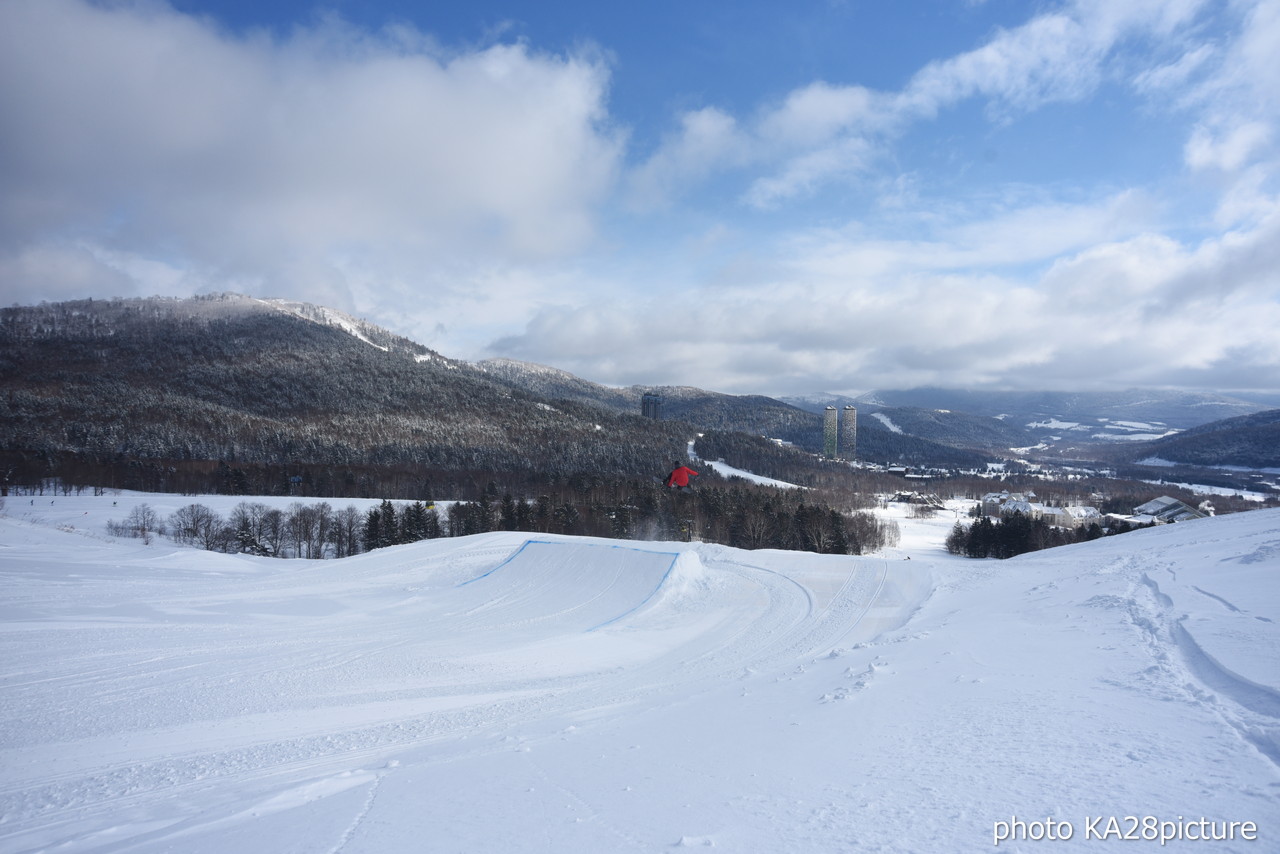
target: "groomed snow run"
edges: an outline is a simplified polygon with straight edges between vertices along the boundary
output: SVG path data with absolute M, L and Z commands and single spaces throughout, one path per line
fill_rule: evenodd
M 1171 525 L 1001 562 L 949 558 L 939 546 L 951 520 L 933 520 L 929 543 L 906 527 L 898 551 L 867 558 L 506 533 L 430 541 L 332 561 L 277 560 L 209 553 L 45 524 L 10 499 L 28 518 L 0 518 L 0 847 L 3 852 L 182 852 L 188 854 L 327 852 L 658 852 L 688 848 L 743 852 L 1272 852 L 1280 847 L 1280 511 L 1258 511 Z M 1097 838 L 1102 831 L 1144 833 L 1149 819 L 1185 830 L 1190 822 L 1234 823 L 1232 840 L 1208 841 Z M 1049 822 L 1068 841 L 1035 840 Z M 1013 836 L 996 843 L 1003 821 Z
M 755 474 L 729 465 L 721 461 L 704 461 L 704 464 L 709 466 L 723 477 L 728 478 L 738 477 L 756 484 L 787 489 L 797 489 L 804 488 L 795 484 Z

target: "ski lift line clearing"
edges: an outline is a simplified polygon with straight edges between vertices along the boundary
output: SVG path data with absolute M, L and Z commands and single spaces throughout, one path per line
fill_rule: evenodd
M 562 569 L 567 563 L 556 553 L 565 551 L 564 558 L 580 557 L 584 551 L 608 550 L 634 553 L 637 559 L 634 574 L 629 572 L 619 585 L 616 577 L 605 589 L 600 590 L 594 598 L 603 597 L 608 591 L 621 600 L 618 605 L 635 603 L 620 612 L 586 628 L 583 632 L 592 632 L 615 623 L 640 610 L 653 600 L 670 578 L 680 556 L 678 552 L 660 551 L 613 545 L 570 543 L 531 539 L 526 541 L 510 555 L 485 573 L 456 585 L 455 589 L 474 584 L 492 576 L 500 570 L 527 565 L 535 570 L 550 566 Z

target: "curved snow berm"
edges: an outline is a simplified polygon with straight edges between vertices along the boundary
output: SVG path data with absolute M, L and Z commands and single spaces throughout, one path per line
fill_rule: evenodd
M 1002 562 L 954 560 L 937 548 L 889 559 L 498 533 L 392 548 L 340 561 L 281 561 L 107 541 L 41 524 L 33 506 L 28 520 L 0 521 L 0 851 L 358 852 L 427 851 L 581 852 L 658 851 L 684 846 L 767 852 L 1107 850 L 1121 840 L 1086 836 L 1134 820 L 1237 822 L 1232 840 L 1153 843 L 1161 851 L 1255 852 L 1280 848 L 1280 694 L 1280 513 L 1267 511 L 1196 521 Z M 1049 818 L 1072 839 L 1050 842 L 1015 836 L 1043 831 Z M 1003 821 L 1016 835 L 993 845 Z
M 614 546 L 575 544 L 542 540 L 526 540 L 515 552 L 492 569 L 458 586 L 471 588 L 455 598 L 474 601 L 473 611 L 486 612 L 488 628 L 504 630 L 511 625 L 534 627 L 549 623 L 554 629 L 591 631 L 616 622 L 641 608 L 654 597 L 673 570 L 678 554 Z M 604 547 L 612 550 L 606 554 L 597 552 Z M 459 629 L 477 629 L 463 624 Z

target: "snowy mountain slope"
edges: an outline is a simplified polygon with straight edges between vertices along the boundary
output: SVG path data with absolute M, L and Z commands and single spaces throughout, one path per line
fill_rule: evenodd
M 1257 841 L 1172 842 L 1160 850 L 1257 852 L 1277 846 L 1280 712 L 1280 511 L 1259 511 L 1164 527 L 998 563 L 949 558 L 939 546 L 947 521 L 904 532 L 904 551 L 868 558 L 500 533 L 420 543 L 333 562 L 278 561 L 115 542 L 44 524 L 10 498 L 30 519 L 0 518 L 0 811 L 0 849 L 7 851 L 660 851 L 679 846 L 774 852 L 986 850 L 1002 820 L 1070 822 L 1074 837 L 1054 851 L 1107 850 L 1085 824 L 1106 817 L 1255 822 Z M 1050 843 L 1006 840 L 997 850 L 1035 851 Z
M 314 304 L 280 299 L 258 299 L 232 294 L 223 294 L 216 297 L 229 302 L 246 301 L 260 304 L 319 325 L 336 328 L 369 345 L 385 352 L 395 351 L 404 352 L 419 362 L 433 360 L 449 365 L 452 361 L 422 345 L 401 336 L 396 335 L 383 328 L 338 310 Z
M 1202 466 L 1234 466 L 1261 469 L 1280 467 L 1280 408 L 1203 425 L 1174 436 L 1157 440 L 1131 453 L 1130 458 L 1138 461 L 1144 457 Z
M 218 485 L 197 482 L 220 461 L 240 470 L 240 492 L 275 493 L 272 482 L 291 475 L 345 483 L 337 492 L 359 493 L 351 484 L 358 478 L 391 479 L 388 469 L 410 467 L 419 483 L 460 472 L 484 485 L 492 473 L 520 479 L 531 473 L 587 471 L 632 477 L 681 452 L 689 430 L 621 413 L 545 399 L 347 315 L 319 306 L 224 295 L 209 298 L 82 301 L 0 310 L 0 456 L 12 482 L 31 483 L 32 460 L 40 459 L 40 473 L 82 483 L 109 483 L 159 491 L 218 491 Z M 394 488 L 378 486 L 371 490 L 386 495 Z M 285 463 L 289 472 L 270 471 Z

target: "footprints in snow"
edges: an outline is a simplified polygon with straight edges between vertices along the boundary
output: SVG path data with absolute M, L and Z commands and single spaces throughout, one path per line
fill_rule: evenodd
M 889 669 L 889 663 L 882 656 L 878 656 L 862 670 L 850 666 L 843 672 L 847 683 L 838 686 L 831 691 L 824 694 L 819 698 L 819 703 L 828 703 L 846 700 L 867 689 L 872 683 L 880 672 L 893 672 Z M 837 657 L 834 651 L 830 657 Z
M 869 688 L 875 680 L 885 674 L 891 675 L 893 671 L 888 660 L 882 655 L 877 655 L 864 667 L 851 666 L 846 668 L 843 674 L 844 682 L 819 697 L 818 701 L 823 704 L 848 699 Z M 858 643 L 847 649 L 834 649 L 820 659 L 815 659 L 814 663 L 825 660 L 839 659 L 850 653 L 861 650 L 868 650 L 873 647 L 919 640 L 929 637 L 930 631 L 922 631 L 911 634 L 901 634 L 890 639 L 881 640 L 874 643 Z M 784 678 L 797 678 L 806 672 L 805 665 L 799 665 L 790 677 L 779 677 L 779 681 Z
M 1280 540 L 1265 542 L 1248 555 L 1230 558 L 1224 558 L 1223 562 L 1233 561 L 1245 564 L 1272 562 L 1280 558 Z

